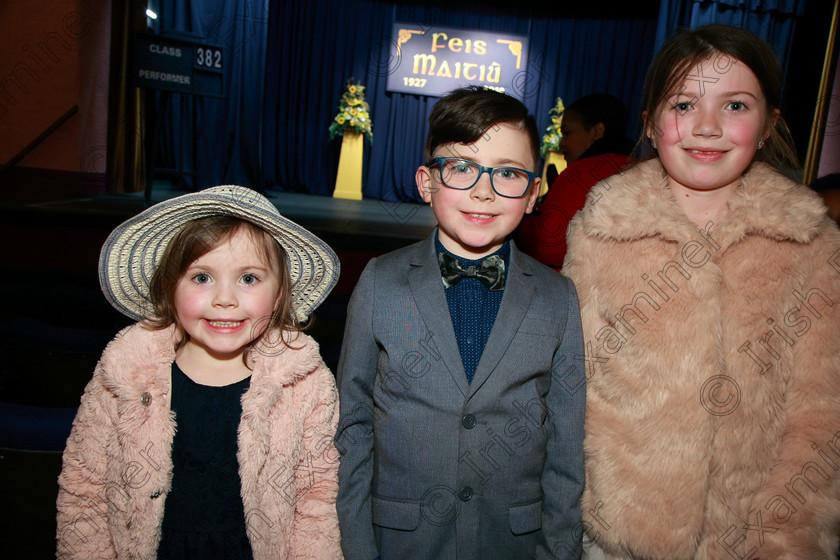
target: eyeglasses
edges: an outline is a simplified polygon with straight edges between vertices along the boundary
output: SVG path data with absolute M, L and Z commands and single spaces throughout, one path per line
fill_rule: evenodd
M 492 189 L 498 195 L 507 198 L 520 198 L 524 197 L 537 174 L 526 170 L 514 167 L 485 167 L 467 159 L 446 157 L 436 157 L 426 163 L 427 167 L 437 166 L 440 174 L 440 180 L 443 185 L 449 188 L 459 190 L 467 190 L 473 187 L 479 180 L 482 174 L 486 172 L 489 174 Z

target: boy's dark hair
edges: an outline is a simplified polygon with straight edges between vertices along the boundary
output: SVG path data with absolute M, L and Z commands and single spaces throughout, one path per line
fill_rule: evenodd
M 650 141 L 646 135 L 647 129 L 655 120 L 657 110 L 675 93 L 686 77 L 698 64 L 711 59 L 710 73 L 728 71 L 734 58 L 742 62 L 752 71 L 758 81 L 767 103 L 768 123 L 770 134 L 763 149 L 757 151 L 754 160 L 767 162 L 778 169 L 795 169 L 799 167 L 798 160 L 787 125 L 781 115 L 774 127 L 769 121 L 770 112 L 780 107 L 782 84 L 782 72 L 778 59 L 770 46 L 758 36 L 746 30 L 727 25 L 714 24 L 692 29 L 681 29 L 670 37 L 655 56 L 648 70 L 643 91 L 642 107 L 645 126 L 638 147 L 645 146 L 652 152 Z
M 599 123 L 604 123 L 604 137 L 624 137 L 629 119 L 629 112 L 626 106 L 618 97 L 605 93 L 593 93 L 580 98 L 565 108 L 565 113 L 575 113 L 579 118 L 583 126 L 588 130 Z
M 454 90 L 437 102 L 434 106 L 429 117 L 429 130 L 424 152 L 424 162 L 429 162 L 438 146 L 450 143 L 470 144 L 477 141 L 495 124 L 504 123 L 521 127 L 530 139 L 534 170 L 539 162 L 539 136 L 535 119 L 528 111 L 522 102 L 506 94 L 476 86 L 469 86 Z

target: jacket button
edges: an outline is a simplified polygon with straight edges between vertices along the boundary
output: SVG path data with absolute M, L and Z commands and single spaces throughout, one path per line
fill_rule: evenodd
M 470 500 L 473 496 L 473 489 L 467 486 L 463 488 L 459 491 L 458 496 L 461 501 L 466 502 Z
M 465 414 L 462 419 L 462 424 L 467 430 L 472 429 L 476 426 L 477 422 L 475 416 L 471 414 Z
M 156 490 L 150 497 L 150 499 L 156 499 L 161 496 L 161 492 L 160 490 Z
M 152 401 L 152 397 L 150 393 L 148 392 L 144 392 L 141 396 L 141 401 L 142 405 L 146 407 L 150 406 L 150 405 Z

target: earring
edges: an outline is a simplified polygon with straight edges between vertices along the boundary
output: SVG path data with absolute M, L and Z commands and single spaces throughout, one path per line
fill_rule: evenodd
M 656 142 L 655 138 L 651 137 L 649 138 L 653 149 L 656 149 Z
M 759 150 L 763 148 L 764 144 L 765 143 L 763 139 L 758 142 L 758 148 Z

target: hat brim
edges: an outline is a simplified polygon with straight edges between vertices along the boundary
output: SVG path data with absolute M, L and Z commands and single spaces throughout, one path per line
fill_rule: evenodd
M 338 258 L 329 246 L 310 232 L 280 214 L 276 207 L 263 196 L 250 188 L 232 185 L 211 188 L 166 200 L 147 209 L 118 226 L 110 235 L 103 246 L 99 261 L 99 275 L 101 288 L 107 300 L 120 312 L 136 320 L 155 317 L 154 310 L 149 293 L 151 279 L 170 241 L 188 221 L 215 215 L 233 216 L 255 224 L 269 233 L 284 249 L 288 258 L 287 263 L 292 285 L 293 308 L 299 321 L 305 321 L 316 307 L 320 305 L 336 284 L 340 268 Z

